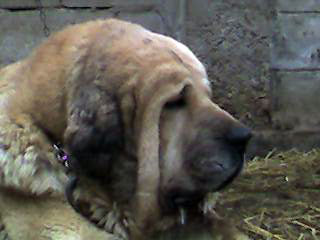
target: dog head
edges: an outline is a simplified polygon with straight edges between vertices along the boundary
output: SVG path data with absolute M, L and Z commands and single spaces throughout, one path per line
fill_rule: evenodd
M 156 221 L 164 214 L 171 214 L 181 207 L 194 208 L 204 197 L 206 193 L 221 189 L 233 180 L 241 170 L 243 164 L 245 147 L 251 135 L 250 130 L 235 119 L 211 100 L 212 91 L 204 67 L 187 47 L 168 37 L 150 32 L 137 25 L 113 20 L 101 25 L 100 32 L 95 35 L 94 41 L 90 42 L 90 52 L 85 54 L 81 74 L 74 78 L 70 88 L 72 93 L 67 128 L 65 134 L 66 143 L 71 151 L 77 155 L 81 168 L 91 172 L 94 176 L 101 178 L 113 175 L 110 165 L 114 165 L 120 155 L 130 156 L 136 160 L 132 181 L 135 185 L 130 203 L 138 228 L 145 228 Z M 103 152 L 102 157 L 94 157 Z
M 201 79 L 193 79 L 193 84 L 187 85 L 182 89 L 176 99 L 167 102 L 163 108 L 160 121 L 160 158 L 161 180 L 161 199 L 163 204 L 172 210 L 181 207 L 196 206 L 198 202 L 202 200 L 206 193 L 216 191 L 223 188 L 235 178 L 241 170 L 243 165 L 245 147 L 251 135 L 250 130 L 236 120 L 229 114 L 220 108 L 210 100 L 209 88 L 206 92 L 198 86 L 202 84 L 204 90 L 206 82 Z

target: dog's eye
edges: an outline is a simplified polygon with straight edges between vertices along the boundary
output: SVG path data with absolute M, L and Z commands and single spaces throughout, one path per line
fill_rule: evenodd
M 186 94 L 188 86 L 185 86 L 178 95 L 166 103 L 164 107 L 167 109 L 175 109 L 185 107 L 187 105 L 186 98 Z
M 183 96 L 179 97 L 178 99 L 171 101 L 170 101 L 165 104 L 165 108 L 170 109 L 182 108 L 182 107 L 186 106 L 186 102 Z

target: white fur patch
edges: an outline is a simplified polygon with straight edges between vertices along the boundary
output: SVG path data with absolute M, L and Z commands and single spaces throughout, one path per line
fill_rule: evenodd
M 211 85 L 210 81 L 206 78 L 203 78 L 202 80 L 206 86 L 210 87 Z

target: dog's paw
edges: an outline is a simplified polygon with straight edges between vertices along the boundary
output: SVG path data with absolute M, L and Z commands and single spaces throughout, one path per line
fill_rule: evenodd
M 128 233 L 127 226 L 127 222 L 115 204 L 111 209 L 107 209 L 103 206 L 97 205 L 98 204 L 93 204 L 90 206 L 90 210 L 92 213 L 90 217 L 90 221 L 94 222 L 98 227 L 104 229 L 106 232 L 114 234 L 118 239 L 124 240 L 129 238 Z

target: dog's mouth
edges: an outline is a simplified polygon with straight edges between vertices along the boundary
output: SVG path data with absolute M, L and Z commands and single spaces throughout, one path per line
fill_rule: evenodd
M 160 205 L 164 214 L 164 215 L 173 217 L 175 220 L 175 225 L 183 225 L 188 224 L 192 221 L 206 221 L 207 217 L 210 216 L 210 212 L 213 206 L 210 202 L 207 201 L 207 196 L 211 192 L 204 189 L 199 188 L 191 190 L 187 190 L 186 188 L 178 187 L 170 190 L 163 194 L 161 198 Z M 213 193 L 216 190 L 212 190 Z
M 239 174 L 243 166 L 244 158 L 244 154 L 239 152 L 233 152 L 234 154 L 229 155 L 228 159 L 232 159 L 232 164 L 224 164 L 225 161 L 220 160 L 212 161 L 212 157 L 204 160 L 205 163 L 200 166 L 191 166 L 192 171 L 189 170 L 187 175 L 191 178 L 177 180 L 180 184 L 161 193 L 160 201 L 162 210 L 166 215 L 175 216 L 176 223 L 183 225 L 195 219 L 203 219 L 205 222 L 210 212 L 208 209 L 212 210 L 212 206 L 208 208 L 208 203 L 206 197 L 209 193 L 218 191 L 224 188 L 232 182 Z
M 214 211 L 214 205 L 212 205 L 212 202 L 208 202 L 207 198 L 207 194 L 203 192 L 186 192 L 178 194 L 175 192 L 171 192 L 173 193 L 167 195 L 166 204 L 161 206 L 166 209 L 165 215 L 170 216 L 170 218 L 174 220 L 173 226 L 178 226 L 191 225 L 195 222 L 199 222 L 199 221 L 204 223 L 209 221 L 213 217 Z
M 190 191 L 179 189 L 172 189 L 164 195 L 162 204 L 163 206 L 167 211 L 167 212 L 171 212 L 176 211 L 181 208 L 187 209 L 191 209 L 198 205 L 203 200 L 205 195 L 203 192 L 199 191 Z

